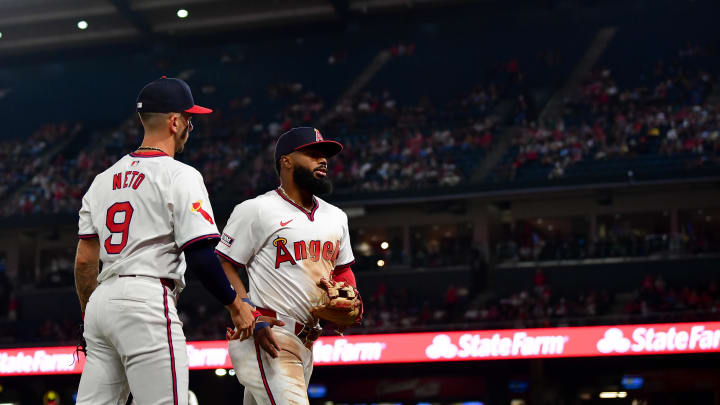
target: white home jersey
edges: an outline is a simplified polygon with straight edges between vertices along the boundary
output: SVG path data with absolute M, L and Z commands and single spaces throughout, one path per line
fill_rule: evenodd
M 308 212 L 287 198 L 277 189 L 235 206 L 215 252 L 235 264 L 247 268 L 249 279 L 249 297 L 255 305 L 289 316 L 300 322 L 309 323 L 312 319 L 310 308 L 315 305 L 324 293 L 316 284 L 322 277 L 330 277 L 333 269 L 351 266 L 354 261 L 350 241 L 347 216 L 342 210 L 316 197 L 313 210 Z
M 177 280 L 181 289 L 184 285 L 184 274 L 186 266 L 182 250 L 190 244 L 199 240 L 219 237 L 208 195 L 201 175 L 197 170 L 160 152 L 136 152 L 125 156 L 104 172 L 96 176 L 88 191 L 83 198 L 79 218 L 79 238 L 99 237 L 100 257 L 104 267 L 97 280 L 101 282 L 115 275 L 142 275 Z

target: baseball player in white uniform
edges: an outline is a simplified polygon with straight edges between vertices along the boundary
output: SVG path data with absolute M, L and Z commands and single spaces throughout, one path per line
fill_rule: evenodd
M 252 308 L 234 292 L 214 253 L 212 241 L 219 238 L 209 198 L 200 173 L 191 167 L 173 159 L 174 154 L 182 150 L 192 128 L 192 114 L 207 114 L 213 110 L 195 105 L 188 85 L 182 80 L 164 77 L 145 85 L 138 98 L 137 109 L 145 130 L 143 145 L 97 176 L 83 198 L 79 218 L 79 240 L 75 268 L 76 285 L 84 320 L 84 337 L 87 343 L 86 363 L 79 385 L 77 404 L 125 404 L 130 390 L 138 404 L 161 404 L 184 405 L 188 403 L 188 363 L 185 339 L 176 309 L 177 297 L 185 285 L 184 276 L 186 268 L 191 268 L 209 291 L 228 308 L 236 328 L 235 338 L 245 338 L 251 333 L 255 318 Z M 104 264 L 98 276 L 99 260 Z
M 319 131 L 313 128 L 295 128 L 280 136 L 276 144 L 275 157 L 276 168 L 281 178 L 280 187 L 236 206 L 224 230 L 216 251 L 231 282 L 241 296 L 246 291 L 236 271 L 241 267 L 246 267 L 249 278 L 249 297 L 260 313 L 277 318 L 281 322 L 276 328 L 256 327 L 254 337 L 245 341 L 233 340 L 229 341 L 229 353 L 238 379 L 245 387 L 243 404 L 279 405 L 284 404 L 308 404 L 307 387 L 312 371 L 312 343 L 320 334 L 318 320 L 310 311 L 324 293 L 316 284 L 323 277 L 347 282 L 355 287 L 355 279 L 350 267 L 354 262 L 348 229 L 348 220 L 344 211 L 314 196 L 331 192 L 332 185 L 327 177 L 327 159 L 341 151 L 343 147 L 337 142 L 323 139 Z

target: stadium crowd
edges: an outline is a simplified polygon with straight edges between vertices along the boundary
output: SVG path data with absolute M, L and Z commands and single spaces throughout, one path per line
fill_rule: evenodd
M 382 331 L 443 328 L 450 324 L 460 328 L 511 328 L 588 325 L 610 322 L 616 323 L 667 320 L 688 320 L 720 311 L 720 299 L 717 282 L 694 286 L 680 284 L 667 285 L 661 276 L 647 275 L 641 285 L 622 299 L 620 294 L 598 289 L 579 289 L 570 293 L 556 291 L 548 284 L 542 270 L 537 270 L 533 277 L 533 287 L 500 297 L 490 297 L 483 295 L 472 295 L 466 286 L 449 286 L 440 298 L 432 301 L 419 299 L 405 288 L 381 285 L 374 294 L 366 295 L 367 305 L 375 310 L 365 316 L 362 327 L 370 333 Z
M 197 168 L 203 175 L 212 199 L 227 198 L 237 201 L 257 195 L 278 185 L 272 158 L 274 139 L 294 126 L 312 126 L 326 118 L 322 133 L 346 145 L 341 157 L 330 162 L 330 170 L 338 192 L 366 192 L 454 186 L 470 181 L 477 164 L 495 144 L 501 125 L 493 114 L 502 102 L 510 100 L 517 127 L 509 153 L 495 171 L 501 181 L 516 178 L 524 169 L 541 167 L 544 178 L 564 178 L 582 162 L 634 158 L 639 156 L 688 157 L 687 165 L 698 166 L 717 163 L 720 153 L 720 106 L 707 101 L 715 78 L 709 70 L 688 68 L 688 62 L 709 52 L 704 48 L 689 45 L 671 63 L 660 62 L 632 85 L 620 85 L 610 68 L 595 70 L 565 105 L 563 117 L 552 125 L 537 125 L 525 95 L 505 88 L 505 79 L 471 87 L 440 106 L 428 96 L 413 102 L 402 102 L 389 91 L 363 91 L 331 108 L 325 98 L 296 81 L 269 84 L 263 100 L 240 95 L 208 117 L 193 117 L 196 128 L 186 150 L 176 158 Z M 591 324 L 609 316 L 622 323 L 622 317 L 677 319 L 720 309 L 717 282 L 701 286 L 669 285 L 660 277 L 649 276 L 629 298 L 619 299 L 617 292 L 583 288 L 571 293 L 554 290 L 538 270 L 532 288 L 501 296 L 479 293 L 466 286 L 451 286 L 434 297 L 419 297 L 406 287 L 383 284 L 364 295 L 368 309 L 361 329 L 349 330 L 356 333 L 438 328 L 449 324 L 475 328 L 524 327 Z M 143 130 L 135 115 L 107 133 L 97 132 L 78 141 L 71 136 L 83 130 L 81 125 L 56 124 L 44 126 L 27 139 L 0 142 L 0 197 L 11 200 L 0 208 L 0 217 L 78 212 L 81 197 L 96 174 L 139 145 Z M 594 237 L 509 237 L 494 248 L 497 260 L 550 260 L 604 257 L 646 256 L 656 253 L 700 253 L 720 251 L 720 247 L 702 233 L 638 233 L 612 229 Z M 422 267 L 473 266 L 477 258 L 466 253 L 469 248 L 457 237 L 434 246 L 417 245 L 411 258 L 403 257 L 399 241 L 392 241 L 390 251 L 358 260 L 359 269 L 375 268 L 376 263 Z M 189 339 L 219 339 L 228 323 L 225 312 L 202 304 L 181 307 L 180 316 Z M 0 341 L 12 342 L 18 332 L 31 330 L 17 325 L 18 302 L 9 279 L 0 270 Z M 23 341 L 71 343 L 77 334 L 74 321 L 48 319 L 36 324 Z M 57 264 L 39 286 L 68 286 L 72 268 Z M 505 67 L 506 73 L 518 80 L 524 75 L 515 59 Z M 413 55 L 415 46 L 398 45 L 392 51 L 398 55 Z M 52 147 L 67 139 L 67 144 L 51 155 Z M 332 56 L 333 63 L 342 63 L 341 53 Z M 270 104 L 272 114 L 259 113 Z M 214 85 L 202 89 L 211 92 Z
M 720 298 L 717 281 L 694 285 L 681 283 L 668 283 L 660 276 L 648 275 L 634 291 L 611 291 L 588 287 L 562 292 L 551 284 L 540 268 L 532 275 L 531 288 L 518 290 L 504 295 L 497 295 L 489 291 L 475 291 L 476 287 L 471 285 L 452 285 L 432 296 L 422 296 L 406 287 L 380 283 L 374 291 L 364 291 L 365 307 L 373 309 L 366 312 L 361 328 L 350 328 L 347 333 L 372 333 L 389 331 L 442 329 L 447 327 L 489 329 L 603 324 L 603 322 L 622 323 L 690 320 L 720 311 Z M 1 323 L 3 327 L 0 342 L 11 343 L 17 338 L 26 341 L 41 342 L 72 343 L 76 336 L 77 324 L 69 319 L 18 320 L 20 301 L 14 296 L 11 282 L 2 278 L 0 283 Z M 228 321 L 226 313 L 211 302 L 186 304 L 181 301 L 179 312 L 188 339 L 221 339 Z M 16 334 L 24 330 L 22 338 Z
M 367 93 L 354 103 L 342 105 L 342 132 L 335 133 L 339 128 L 337 123 L 329 125 L 328 137 L 340 139 L 346 146 L 342 158 L 331 162 L 330 167 L 338 191 L 370 191 L 433 186 L 452 186 L 470 178 L 475 164 L 492 143 L 495 124 L 484 116 L 497 95 L 492 89 L 476 88 L 455 103 L 456 109 L 439 113 L 426 104 L 410 107 L 400 107 L 384 92 L 382 102 Z M 254 196 L 277 186 L 272 157 L 273 142 L 282 133 L 295 126 L 312 126 L 325 109 L 325 103 L 319 95 L 307 90 L 299 83 L 278 83 L 268 87 L 268 99 L 282 104 L 281 112 L 266 120 L 260 120 L 246 111 L 254 102 L 243 96 L 232 101 L 227 110 L 221 110 L 209 117 L 194 117 L 195 128 L 187 149 L 176 158 L 195 167 L 202 172 L 211 197 L 243 199 Z M 3 160 L 8 180 L 2 191 L 26 182 L 27 187 L 0 211 L 2 216 L 67 213 L 74 213 L 79 209 L 80 199 L 96 174 L 139 145 L 143 130 L 135 115 L 108 134 L 96 133 L 85 141 L 57 154 L 43 170 L 36 170 L 40 160 L 22 159 L 22 165 L 11 165 L 15 158 Z M 49 126 L 25 142 L 5 142 L 2 147 L 3 156 L 11 157 L 13 150 L 40 157 L 47 151 L 47 145 L 68 131 L 67 126 Z M 368 121 L 378 122 L 369 127 L 365 125 Z
M 64 123 L 44 125 L 38 129 L 29 137 L 20 139 L 11 139 L 0 142 L 0 198 L 7 198 L 19 188 L 34 178 L 46 164 L 43 159 L 49 151 L 56 147 L 62 142 L 82 129 L 80 124 L 73 125 Z M 14 215 L 19 212 L 27 212 L 33 208 L 34 200 L 17 200 L 12 204 L 3 204 L 0 208 L 0 216 Z
M 505 296 L 495 297 L 482 294 L 472 295 L 466 286 L 448 286 L 440 300 L 430 301 L 407 296 L 412 294 L 402 287 L 396 288 L 381 285 L 375 293 L 370 295 L 368 306 L 376 309 L 364 319 L 363 327 L 384 330 L 407 329 L 429 329 L 451 324 L 461 328 L 466 327 L 492 328 L 501 327 L 532 327 L 556 325 L 569 318 L 585 318 L 585 322 L 591 322 L 593 317 L 605 315 L 611 313 L 615 297 L 607 291 L 590 290 L 577 292 L 573 294 L 562 294 L 554 291 L 547 283 L 542 271 L 538 270 L 535 274 L 532 289 L 519 291 Z
M 553 125 L 536 125 L 534 115 L 525 113 L 527 101 L 524 95 L 506 89 L 523 75 L 517 61 L 510 61 L 489 83 L 474 86 L 438 106 L 427 96 L 414 103 L 402 103 L 388 91 L 365 91 L 330 107 L 323 97 L 295 81 L 268 84 L 265 99 L 255 100 L 247 96 L 239 96 L 209 117 L 195 117 L 196 129 L 186 151 L 177 157 L 201 170 L 212 197 L 238 196 L 241 200 L 277 186 L 271 159 L 272 144 L 279 134 L 294 126 L 314 125 L 323 117 L 328 119 L 322 130 L 326 136 L 340 140 L 346 147 L 341 159 L 330 162 L 337 193 L 365 192 L 455 186 L 471 180 L 474 170 L 497 138 L 499 124 L 493 113 L 502 101 L 508 99 L 521 113 L 511 149 L 494 171 L 493 177 L 499 181 L 517 178 L 525 171 L 551 179 L 567 177 L 580 162 L 603 161 L 641 156 L 684 157 L 687 168 L 718 164 L 720 157 L 720 106 L 707 102 L 714 78 L 708 70 L 688 68 L 696 58 L 710 52 L 703 47 L 689 46 L 670 62 L 659 62 L 632 85 L 622 87 L 609 69 L 596 70 L 566 103 L 564 117 Z M 46 168 L 38 170 L 50 144 L 55 144 L 72 130 L 68 125 L 47 125 L 23 141 L 6 141 L 0 144 L 0 154 L 4 180 L 0 186 L 0 196 L 27 185 L 0 209 L 1 216 L 64 213 L 76 212 L 82 194 L 96 173 L 139 145 L 143 131 L 134 115 L 107 135 L 97 132 L 84 144 L 75 144 L 57 154 Z M 272 114 L 261 114 L 262 106 L 272 106 Z
M 496 88 L 476 87 L 468 94 L 439 110 L 434 107 L 429 99 L 423 98 L 416 105 L 400 107 L 387 90 L 378 96 L 369 92 L 361 94 L 356 100 L 346 100 L 340 103 L 328 127 L 331 133 L 338 135 L 346 147 L 342 160 L 334 162 L 333 171 L 336 176 L 338 189 L 360 191 L 371 191 L 409 189 L 415 187 L 435 187 L 454 186 L 469 179 L 475 166 L 491 145 L 496 131 L 494 121 L 487 117 L 500 97 Z
M 364 294 L 366 308 L 373 308 L 365 314 L 361 328 L 351 328 L 346 333 L 376 333 L 388 331 L 444 329 L 450 325 L 460 328 L 511 328 L 592 325 L 610 321 L 619 323 L 664 320 L 692 320 L 692 317 L 720 311 L 720 298 L 716 282 L 696 286 L 681 284 L 667 285 L 661 276 L 647 275 L 640 286 L 624 295 L 600 289 L 587 288 L 569 292 L 558 292 L 548 282 L 542 270 L 537 269 L 533 276 L 532 288 L 497 297 L 473 293 L 468 286 L 451 285 L 435 297 L 421 297 L 405 287 L 381 283 L 375 291 Z M 220 338 L 228 321 L 223 311 L 212 311 L 203 305 L 183 307 L 181 318 L 185 320 L 185 331 L 189 339 L 211 339 Z
M 548 284 L 542 270 L 533 274 L 533 288 L 498 297 L 470 293 L 468 286 L 450 286 L 435 297 L 421 297 L 404 287 L 397 287 L 381 283 L 374 292 L 364 292 L 365 306 L 373 310 L 366 312 L 361 328 L 350 328 L 347 333 L 376 333 L 389 331 L 442 329 L 450 326 L 460 328 L 514 328 L 596 324 L 612 317 L 612 322 L 622 322 L 626 319 L 640 320 L 660 316 L 664 319 L 685 319 L 695 313 L 714 313 L 720 310 L 720 300 L 715 282 L 699 287 L 680 285 L 667 286 L 661 277 L 648 276 L 629 299 L 619 302 L 615 294 L 605 290 L 583 289 L 569 293 L 557 292 Z M 229 321 L 223 310 L 201 303 L 180 306 L 179 315 L 188 339 L 222 339 Z M 45 319 L 27 339 L 37 342 L 71 343 L 76 336 L 77 325 L 69 320 Z M 16 330 L 10 323 L 0 341 L 10 342 Z
M 709 70 L 695 67 L 696 59 L 712 53 L 711 49 L 690 45 L 668 61 L 660 61 L 638 78 L 633 85 L 621 86 L 609 68 L 596 69 L 566 102 L 563 117 L 552 125 L 541 125 L 529 120 L 515 132 L 510 153 L 496 171 L 499 180 L 515 179 L 526 168 L 535 169 L 549 180 L 568 176 L 574 165 L 584 161 L 607 161 L 617 159 L 631 159 L 640 156 L 687 157 L 686 166 L 690 168 L 717 163 L 720 156 L 720 106 L 707 100 L 715 79 Z
M 559 260 L 577 260 L 595 258 L 628 257 L 644 257 L 656 254 L 689 254 L 693 255 L 720 252 L 720 248 L 715 239 L 703 232 L 695 231 L 690 226 L 680 234 L 659 233 L 643 233 L 628 229 L 609 229 L 601 233 L 593 241 L 589 238 L 576 235 L 556 236 L 543 236 L 534 232 L 527 237 L 513 237 L 499 243 L 495 247 L 495 258 L 500 261 L 536 261 Z

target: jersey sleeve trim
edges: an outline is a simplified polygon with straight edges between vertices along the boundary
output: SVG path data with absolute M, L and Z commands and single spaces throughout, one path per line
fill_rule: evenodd
M 79 234 L 78 237 L 80 239 L 87 239 L 98 238 L 98 234 Z
M 210 234 L 199 236 L 188 241 L 183 244 L 180 248 L 181 251 L 188 247 L 190 245 L 201 240 L 210 239 L 219 239 L 220 235 L 216 233 L 212 233 L 214 234 Z
M 215 253 L 234 265 L 238 267 L 242 267 L 245 268 L 245 265 L 236 261 L 229 256 L 216 249 L 215 252 Z
M 352 261 L 345 264 L 340 265 L 336 266 L 335 266 L 334 270 L 340 270 L 351 267 L 351 266 L 355 264 L 355 262 L 353 259 Z

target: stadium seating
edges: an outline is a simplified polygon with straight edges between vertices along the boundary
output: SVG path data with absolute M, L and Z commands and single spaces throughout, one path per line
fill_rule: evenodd
M 180 49 L 168 46 L 148 52 L 137 50 L 121 57 L 108 53 L 94 59 L 91 67 L 75 59 L 47 65 L 41 63 L 0 69 L 0 88 L 10 89 L 0 100 L 0 108 L 32 105 L 36 109 L 52 111 L 45 118 L 59 121 L 70 115 L 93 131 L 62 150 L 49 170 L 45 169 L 36 177 L 14 173 L 21 169 L 13 165 L 9 175 L 28 185 L 21 195 L 15 195 L 11 207 L 29 205 L 22 209 L 4 209 L 2 215 L 75 212 L 78 203 L 70 201 L 85 189 L 95 172 L 139 144 L 138 124 L 129 120 L 137 90 L 126 83 L 145 83 L 164 74 L 183 78 L 193 86 L 197 101 L 217 109 L 214 118 L 196 120 L 197 128 L 185 155 L 178 157 L 202 171 L 214 199 L 238 200 L 276 186 L 269 161 L 269 145 L 280 132 L 296 125 L 315 125 L 324 114 L 331 117 L 321 129 L 329 138 L 336 138 L 348 145 L 335 170 L 338 198 L 359 193 L 458 186 L 471 181 L 475 171 L 508 119 L 495 111 L 504 103 L 512 110 L 517 96 L 542 88 L 547 96 L 572 66 L 556 63 L 562 53 L 567 57 L 582 50 L 582 43 L 564 44 L 553 51 L 538 47 L 556 41 L 560 33 L 551 31 L 529 37 L 523 29 L 499 39 L 480 35 L 484 30 L 501 28 L 458 24 L 458 18 L 470 22 L 471 16 L 454 16 L 406 26 L 389 27 L 375 21 L 357 31 L 351 30 L 340 36 L 312 35 L 297 39 L 271 39 Z M 344 101 L 339 97 L 382 49 L 390 49 L 392 57 L 359 93 Z M 33 121 L 17 119 L 10 124 L 11 133 L 29 132 Z M 447 47 L 445 41 L 463 38 L 463 46 Z M 88 83 L 94 72 L 103 72 L 104 80 Z M 592 29 L 578 30 L 578 38 L 589 38 Z M 47 185 L 59 185 L 59 193 L 48 192 Z
M 420 294 L 405 286 L 389 283 L 379 283 L 375 289 L 364 293 L 365 306 L 374 310 L 366 314 L 361 328 L 350 328 L 348 334 L 455 329 L 490 329 L 635 323 L 692 321 L 705 318 L 720 311 L 717 277 L 709 275 L 691 282 L 674 279 L 667 280 L 660 274 L 646 274 L 633 284 L 613 289 L 603 285 L 594 286 L 590 283 L 576 284 L 570 287 L 552 281 L 560 273 L 547 277 L 543 270 L 533 270 L 516 286 L 507 286 L 508 292 L 480 293 L 471 290 L 471 286 L 453 283 L 429 296 Z M 11 311 L 25 314 L 22 320 L 13 322 L 4 321 L 0 343 L 26 342 L 68 344 L 75 340 L 77 320 L 68 314 L 76 299 L 72 292 L 37 291 L 23 294 L 20 300 L 11 304 Z M 179 316 L 185 325 L 184 330 L 189 339 L 209 340 L 222 339 L 228 322 L 226 311 L 209 300 L 199 301 L 207 304 L 184 300 L 179 306 Z M 54 297 L 54 308 L 21 309 L 39 296 Z M 191 285 L 196 295 L 201 286 Z
M 610 68 L 596 69 L 566 102 L 563 117 L 559 122 L 542 125 L 532 124 L 516 130 L 512 146 L 495 170 L 495 181 L 542 181 L 573 178 L 577 181 L 595 181 L 609 179 L 629 181 L 711 171 L 717 172 L 720 130 L 720 124 L 717 118 L 718 104 L 709 100 L 720 58 L 711 47 L 689 44 L 664 57 L 650 67 L 636 71 L 635 81 L 629 80 L 628 69 L 618 69 L 624 76 L 619 80 Z M 613 47 L 606 54 L 613 54 Z
M 132 109 L 138 86 L 164 74 L 188 80 L 198 102 L 217 109 L 211 117 L 198 117 L 186 151 L 176 157 L 201 171 L 214 204 L 230 206 L 278 185 L 272 162 L 272 144 L 279 134 L 294 126 L 319 126 L 326 137 L 340 140 L 347 148 L 330 166 L 339 200 L 403 196 L 447 190 L 580 184 L 678 177 L 720 172 L 720 105 L 712 99 L 720 60 L 712 47 L 670 41 L 674 48 L 649 44 L 636 54 L 629 49 L 622 29 L 591 74 L 565 104 L 561 121 L 535 125 L 540 108 L 565 81 L 598 27 L 572 27 L 576 41 L 567 41 L 567 27 L 554 27 L 554 20 L 473 27 L 472 16 L 456 16 L 397 28 L 380 23 L 339 36 L 324 35 L 295 39 L 272 39 L 181 49 L 139 50 L 122 58 L 110 54 L 97 58 L 91 67 L 77 60 L 0 69 L 0 89 L 14 89 L 0 97 L 0 107 L 47 109 L 47 122 L 80 121 L 84 124 L 50 124 L 43 126 L 26 119 L 13 120 L 8 132 L 35 135 L 0 141 L 2 219 L 62 214 L 74 221 L 81 197 L 96 174 L 139 145 L 143 131 Z M 588 275 L 572 275 L 581 288 L 568 292 L 567 283 L 527 278 L 523 285 L 507 273 L 497 272 L 498 284 L 517 287 L 512 291 L 484 290 L 460 281 L 429 294 L 391 284 L 374 283 L 365 295 L 373 311 L 367 314 L 363 332 L 449 328 L 487 328 L 691 319 L 717 310 L 716 284 L 688 285 L 662 276 L 621 284 L 614 290 L 592 284 Z M 701 256 L 716 253 L 720 246 L 703 232 L 683 229 L 681 235 L 652 231 L 639 234 L 574 235 L 556 239 L 512 234 L 492 246 L 487 259 L 500 268 L 523 262 L 598 259 L 648 260 L 655 255 Z M 3 343 L 74 340 L 74 321 L 61 314 L 74 312 L 75 298 L 70 289 L 70 267 L 53 270 L 29 289 L 17 288 L 3 297 L 3 311 L 10 315 L 1 325 Z M 481 259 L 471 231 L 442 239 L 433 249 L 411 236 L 409 258 L 395 252 L 358 255 L 356 271 L 360 277 L 378 270 L 379 259 L 391 270 L 479 272 Z M 221 309 L 199 305 L 182 308 L 190 339 L 220 339 L 227 321 Z M 342 96 L 380 51 L 388 49 L 392 57 L 354 95 Z M 485 182 L 479 184 L 478 167 L 504 139 L 512 144 Z M 48 299 L 51 289 L 60 304 L 42 319 L 29 304 L 39 295 Z M 87 80 L 101 71 L 105 80 Z

